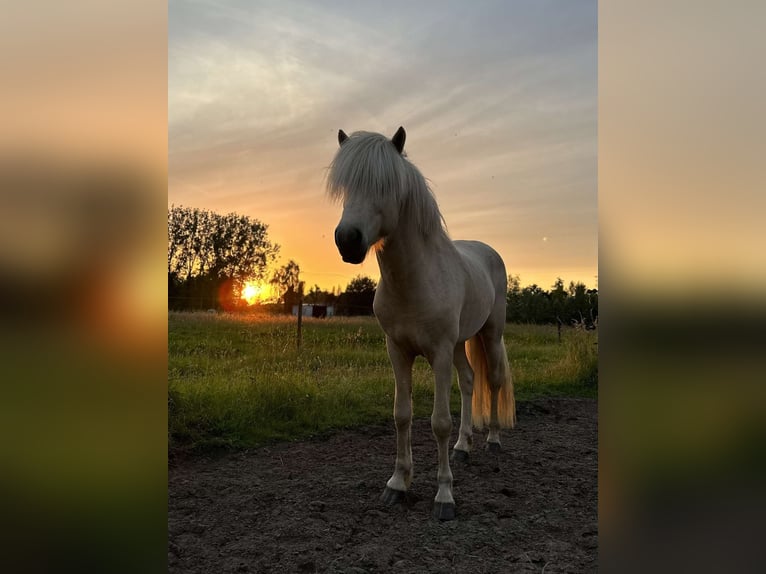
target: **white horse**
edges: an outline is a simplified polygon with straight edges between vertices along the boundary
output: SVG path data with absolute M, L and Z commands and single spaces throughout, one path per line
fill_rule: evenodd
M 511 377 L 503 336 L 505 321 L 507 280 L 504 262 L 492 248 L 478 241 L 452 241 L 447 235 L 437 203 L 422 174 L 403 154 L 406 133 L 401 126 L 391 140 L 380 134 L 359 131 L 347 136 L 341 129 L 338 134 L 340 147 L 328 171 L 327 188 L 330 197 L 343 203 L 343 215 L 335 231 L 335 241 L 344 262 L 361 264 L 371 246 L 376 252 L 381 276 L 374 300 L 374 312 L 386 336 L 387 348 L 396 379 L 394 414 L 397 436 L 396 467 L 381 497 L 387 505 L 401 501 L 412 480 L 413 468 L 410 436 L 412 413 L 412 365 L 417 355 L 425 356 L 435 375 L 434 405 L 430 423 L 438 446 L 438 488 L 434 505 L 434 517 L 443 520 L 454 519 L 455 513 L 448 445 L 452 424 L 449 405 L 453 363 L 457 370 L 461 397 L 461 418 L 459 436 L 453 451 L 454 461 L 467 462 L 472 445 L 472 423 L 481 429 L 489 422 L 487 446 L 492 452 L 500 449 L 499 430 L 515 425 L 515 407 Z

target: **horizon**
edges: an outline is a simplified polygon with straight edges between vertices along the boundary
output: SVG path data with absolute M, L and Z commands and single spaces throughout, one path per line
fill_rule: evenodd
M 254 281 L 248 282 L 243 290 L 241 297 L 243 299 L 253 299 L 247 304 L 269 304 L 276 303 L 280 296 L 274 292 L 268 280 L 260 282 Z M 520 289 L 536 286 L 549 293 L 553 288 L 557 279 L 562 279 L 565 291 L 569 288 L 570 284 L 583 283 L 588 291 L 594 290 L 598 292 L 597 279 L 596 277 L 596 284 L 592 286 L 576 280 L 568 280 L 563 277 L 558 277 L 549 285 L 544 285 L 534 282 L 526 283 L 520 280 Z M 346 291 L 347 285 L 334 285 L 327 287 L 319 285 L 321 292 L 338 296 Z M 308 295 L 317 284 L 304 283 L 304 297 Z M 377 288 L 380 279 L 367 275 L 360 274 L 352 277 L 352 280 L 360 277 L 373 279 Z M 258 297 L 262 291 L 267 293 L 266 299 L 262 299 Z

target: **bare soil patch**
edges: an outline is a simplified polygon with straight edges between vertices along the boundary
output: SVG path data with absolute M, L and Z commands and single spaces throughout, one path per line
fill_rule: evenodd
M 395 464 L 395 433 L 393 423 L 341 431 L 304 441 L 277 444 L 248 451 L 215 456 L 173 457 L 169 470 L 168 565 L 170 572 L 196 573 L 253 572 L 414 572 L 543 572 L 596 572 L 598 547 L 597 512 L 597 401 L 589 399 L 543 399 L 519 403 L 517 428 L 502 433 L 503 452 L 496 456 L 483 448 L 483 434 L 474 432 L 474 449 L 469 465 L 452 464 L 457 517 L 453 522 L 438 522 L 431 517 L 432 501 L 436 491 L 436 448 L 428 419 L 415 419 L 412 434 L 415 477 L 406 504 L 386 507 L 379 498 Z M 454 418 L 452 445 L 457 437 L 458 418 Z

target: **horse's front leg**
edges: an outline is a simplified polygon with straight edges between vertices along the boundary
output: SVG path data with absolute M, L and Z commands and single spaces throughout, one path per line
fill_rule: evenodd
M 391 505 L 403 500 L 405 492 L 410 486 L 413 475 L 413 466 L 411 446 L 412 396 L 412 368 L 415 356 L 403 350 L 392 339 L 386 337 L 387 349 L 395 373 L 395 389 L 394 416 L 397 435 L 397 453 L 394 473 L 388 481 L 381 498 L 386 504 Z
M 448 451 L 449 447 L 449 440 L 452 428 L 452 421 L 450 413 L 450 393 L 452 369 L 453 349 L 450 347 L 442 352 L 437 352 L 430 361 L 435 377 L 434 405 L 431 420 L 433 433 L 437 442 L 438 456 L 438 470 L 437 474 L 438 488 L 434 503 L 433 516 L 440 520 L 452 520 L 455 516 L 455 504 L 452 492 L 453 475 L 450 468 Z

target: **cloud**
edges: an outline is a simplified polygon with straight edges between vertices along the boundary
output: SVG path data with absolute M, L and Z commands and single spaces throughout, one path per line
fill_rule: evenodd
M 242 212 L 244 204 L 259 212 L 264 221 L 283 219 L 278 209 L 312 210 L 303 206 L 322 202 L 322 178 L 336 148 L 336 129 L 377 131 L 392 134 L 400 124 L 408 130 L 407 153 L 431 181 L 450 228 L 502 241 L 541 244 L 543 221 L 556 226 L 556 235 L 572 239 L 555 245 L 568 245 L 587 253 L 595 269 L 596 225 L 596 31 L 596 2 L 473 3 L 459 2 L 392 2 L 379 4 L 337 1 L 233 2 L 215 1 L 171 2 L 169 6 L 169 201 Z M 548 245 L 546 257 L 570 258 L 573 253 Z M 477 223 L 489 204 L 497 211 L 481 225 Z M 508 230 L 508 221 L 529 232 L 520 237 Z

